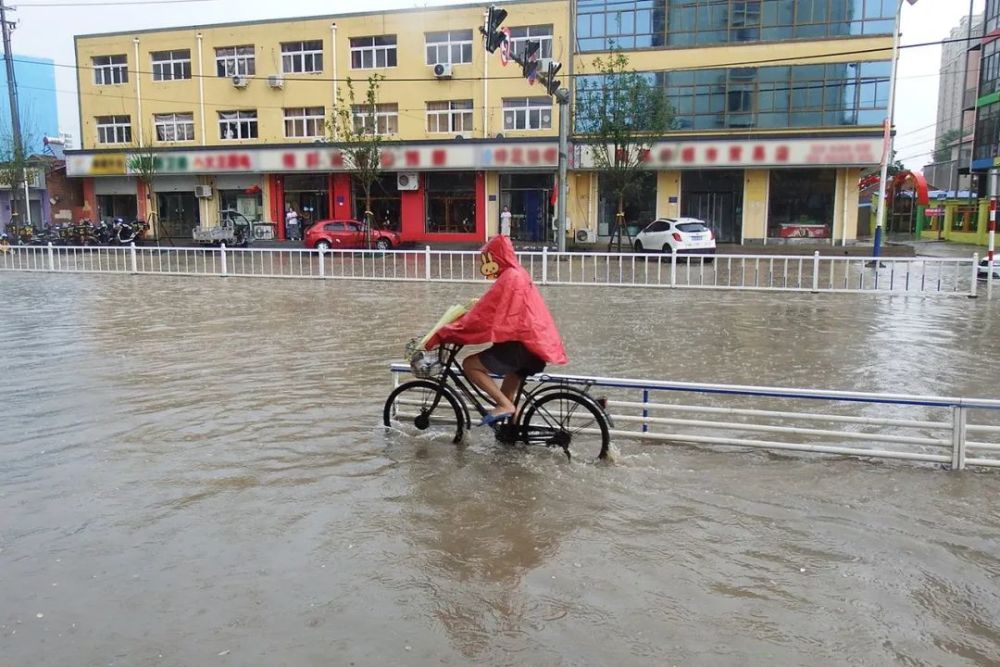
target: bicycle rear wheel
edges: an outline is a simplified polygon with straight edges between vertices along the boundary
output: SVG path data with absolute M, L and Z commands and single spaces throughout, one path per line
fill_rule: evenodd
M 527 443 L 563 448 L 568 454 L 580 456 L 594 456 L 598 459 L 607 459 L 610 440 L 608 424 L 604 414 L 593 401 L 578 393 L 566 391 L 553 391 L 544 394 L 528 405 L 524 413 L 522 435 Z
M 386 401 L 383 412 L 383 422 L 385 426 L 392 427 L 409 435 L 427 437 L 446 436 L 456 443 L 462 441 L 465 425 L 465 414 L 456 397 L 438 383 L 427 380 L 414 380 L 403 384 L 392 391 Z

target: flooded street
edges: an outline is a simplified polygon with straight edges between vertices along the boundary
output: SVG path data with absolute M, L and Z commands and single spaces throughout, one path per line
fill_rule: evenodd
M 554 451 L 505 449 L 476 429 L 463 445 L 402 439 L 380 426 L 382 404 L 391 387 L 389 362 L 400 360 L 406 339 L 424 333 L 447 306 L 481 293 L 479 285 L 0 273 L 0 399 L 0 665 L 470 665 L 1000 664 L 1000 474 L 969 471 L 953 474 L 930 466 L 623 441 L 614 465 L 569 464 Z M 565 339 L 572 373 L 655 379 L 996 398 L 1000 368 L 1000 302 L 981 299 L 553 287 L 542 290 Z

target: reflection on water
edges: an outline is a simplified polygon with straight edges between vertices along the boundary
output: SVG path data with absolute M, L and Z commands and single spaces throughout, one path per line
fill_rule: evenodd
M 3 409 L 0 455 L 0 663 L 18 665 L 362 664 L 823 664 L 868 663 L 988 664 L 1000 662 L 996 474 L 949 474 L 915 465 L 624 443 L 614 466 L 568 464 L 558 452 L 501 448 L 476 429 L 461 448 L 445 442 L 408 442 L 379 427 L 379 412 L 391 381 L 386 366 L 449 305 L 479 293 L 482 286 L 0 274 Z M 1000 326 L 996 304 L 959 300 L 552 288 L 544 292 L 566 339 L 573 372 L 666 379 L 989 397 L 983 378 L 1000 377 Z

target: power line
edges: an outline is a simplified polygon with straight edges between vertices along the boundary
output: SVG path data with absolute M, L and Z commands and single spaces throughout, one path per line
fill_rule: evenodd
M 780 63 L 790 66 L 798 64 L 803 60 L 813 60 L 855 55 L 867 55 L 890 52 L 892 47 L 875 47 L 866 49 L 858 49 L 824 53 L 810 54 L 792 57 L 787 56 L 752 60 L 745 60 L 672 70 L 656 70 L 656 72 L 689 71 L 698 71 Z M 486 80 L 495 81 L 524 79 L 519 74 L 509 76 L 453 76 L 452 81 L 476 82 Z M 358 77 L 293 77 L 285 76 L 285 81 L 308 81 L 329 83 L 359 80 Z M 438 81 L 437 76 L 423 77 L 388 77 L 380 78 L 380 83 L 406 83 Z M 901 45 L 899 49 L 921 48 L 949 43 L 968 42 L 968 37 Z M 55 67 L 67 68 L 77 70 L 91 70 L 91 66 L 75 64 L 53 63 Z M 576 78 L 600 76 L 600 73 L 578 73 L 562 75 Z M 223 78 L 212 74 L 198 74 L 192 73 L 190 78 L 194 79 L 199 78 L 212 79 Z M 153 75 L 151 70 L 129 69 L 128 72 L 138 75 Z M 845 62 L 822 63 L 823 64 L 849 64 Z M 215 1 L 213 0 L 184 0 L 188 1 Z
M 216 2 L 220 0 L 107 0 L 109 1 L 89 2 L 70 2 L 56 3 L 36 2 L 19 2 L 17 7 L 26 8 L 33 8 L 70 7 L 78 8 L 83 7 L 121 6 L 142 5 L 162 5 L 188 3 Z

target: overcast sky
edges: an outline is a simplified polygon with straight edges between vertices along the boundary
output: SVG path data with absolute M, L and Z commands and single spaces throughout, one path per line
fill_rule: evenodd
M 75 145 L 79 146 L 79 129 L 74 64 L 73 35 L 80 34 L 258 19 L 330 14 L 356 9 L 358 5 L 347 0 L 284 0 L 277 2 L 238 0 L 195 0 L 190 3 L 171 0 L 109 0 L 99 3 L 95 0 L 6 0 L 18 8 L 13 17 L 20 22 L 13 36 L 14 53 L 47 57 L 55 60 L 61 130 L 73 134 Z M 940 45 L 901 50 L 896 115 L 898 156 L 911 168 L 922 168 L 933 148 L 940 52 Z M 938 41 L 948 37 L 950 31 L 969 10 L 969 0 L 920 0 L 914 7 L 904 3 L 902 25 L 903 45 Z M 365 9 L 370 10 L 462 4 L 445 0 L 415 1 L 397 0 L 366 0 Z M 975 12 L 982 11 L 985 0 L 974 0 Z

